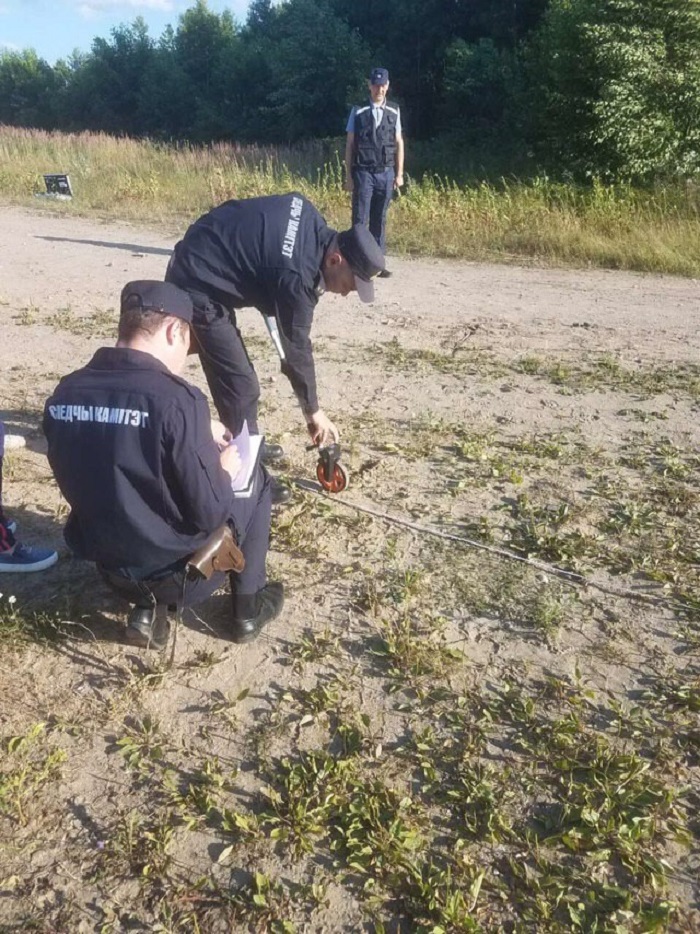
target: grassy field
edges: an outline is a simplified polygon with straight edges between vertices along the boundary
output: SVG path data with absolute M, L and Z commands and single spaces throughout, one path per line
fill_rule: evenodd
M 390 213 L 390 242 L 392 251 L 466 259 L 608 267 L 691 276 L 700 275 L 700 192 L 696 184 L 682 181 L 645 190 L 596 184 L 585 189 L 541 178 L 458 185 L 445 178 L 429 177 L 412 181 Z M 334 225 L 345 226 L 349 223 L 348 195 L 343 192 L 340 162 L 333 145 L 313 144 L 292 150 L 216 145 L 208 148 L 174 147 L 95 134 L 67 135 L 0 127 L 0 198 L 25 204 L 43 187 L 42 172 L 69 172 L 75 189 L 75 202 L 62 210 L 166 225 L 177 230 L 222 200 L 298 189 L 310 197 Z M 407 168 L 410 175 L 410 140 Z

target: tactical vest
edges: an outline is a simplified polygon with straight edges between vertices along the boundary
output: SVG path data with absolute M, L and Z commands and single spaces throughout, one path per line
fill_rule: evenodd
M 396 129 L 399 113 L 398 109 L 385 104 L 382 121 L 376 128 L 371 105 L 366 105 L 356 110 L 354 121 L 354 166 L 361 169 L 376 170 L 395 166 L 396 148 Z

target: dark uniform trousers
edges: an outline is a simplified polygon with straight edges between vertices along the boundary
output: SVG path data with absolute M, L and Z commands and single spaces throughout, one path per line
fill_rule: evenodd
M 193 326 L 198 345 L 199 355 L 216 410 L 222 423 L 235 435 L 239 433 L 245 419 L 251 434 L 258 434 L 258 403 L 260 395 L 259 381 L 236 321 L 235 312 L 214 301 L 201 292 L 191 289 L 179 279 L 170 279 L 170 267 L 164 277 L 189 293 L 193 303 Z
M 269 477 L 264 467 L 260 466 L 252 495 L 247 498 L 236 498 L 233 504 L 230 521 L 235 531 L 238 544 L 244 555 L 246 564 L 242 573 L 230 573 L 230 584 L 235 606 L 236 595 L 243 597 L 257 593 L 266 583 L 265 561 L 268 550 L 271 509 L 271 494 Z M 206 600 L 225 584 L 225 574 L 221 572 L 214 573 L 208 581 L 201 578 L 185 581 L 186 572 L 184 568 L 156 579 L 137 580 L 135 573 L 130 577 L 98 566 L 98 570 L 110 588 L 128 601 L 140 606 L 152 606 L 159 604 L 194 606 Z
M 352 223 L 368 226 L 384 254 L 386 251 L 386 215 L 393 196 L 395 173 L 395 169 L 390 167 L 374 170 L 363 169 L 355 167 L 352 171 L 353 181 L 352 206 Z

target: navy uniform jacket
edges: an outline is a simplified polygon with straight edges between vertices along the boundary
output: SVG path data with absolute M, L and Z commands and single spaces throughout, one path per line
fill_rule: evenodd
M 400 113 L 397 107 L 386 104 L 378 109 L 381 113 L 381 119 L 378 126 L 375 121 L 371 98 L 368 105 L 354 109 L 351 119 L 354 142 L 353 167 L 362 170 L 377 171 L 396 167 L 397 137 L 401 132 Z
M 257 307 L 265 316 L 276 317 L 285 356 L 282 366 L 305 412 L 309 415 L 318 409 L 315 372 L 310 335 L 314 310 L 319 298 L 323 257 L 335 234 L 312 204 L 297 192 L 283 195 L 227 201 L 193 223 L 176 246 L 166 278 L 183 289 L 202 293 L 227 308 Z
M 68 545 L 77 556 L 142 580 L 180 567 L 214 530 L 230 519 L 233 499 L 230 477 L 221 467 L 218 448 L 212 437 L 209 408 L 203 393 L 172 373 L 149 353 L 123 348 L 100 348 L 87 366 L 63 378 L 45 405 L 43 428 L 48 441 L 48 459 L 61 491 L 72 508 L 64 533 Z

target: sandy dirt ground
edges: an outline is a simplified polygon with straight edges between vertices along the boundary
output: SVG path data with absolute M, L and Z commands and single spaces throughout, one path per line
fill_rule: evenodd
M 34 723 L 62 722 L 61 743 L 69 755 L 51 803 L 42 803 L 27 825 L 7 831 L 15 842 L 7 857 L 0 922 L 14 927 L 30 903 L 54 921 L 51 930 L 96 930 L 128 905 L 146 930 L 151 922 L 137 907 L 138 882 L 126 879 L 105 893 L 97 877 L 80 871 L 82 846 L 87 861 L 129 789 L 113 744 L 134 703 L 157 719 L 173 740 L 185 745 L 202 732 L 208 702 L 216 692 L 251 692 L 242 705 L 243 717 L 258 717 L 271 690 L 284 693 L 298 676 L 281 659 L 305 632 L 333 629 L 361 642 L 368 626 L 355 601 L 358 568 L 382 570 L 390 538 L 393 560 L 410 568 L 423 562 L 424 536 L 354 510 L 352 504 L 470 539 L 484 514 L 496 525 L 516 490 L 488 459 L 499 439 L 558 438 L 567 450 L 581 443 L 613 472 L 640 437 L 675 450 L 697 484 L 697 465 L 686 460 L 699 442 L 697 398 L 673 387 L 641 395 L 607 385 L 602 378 L 576 393 L 536 375 L 534 361 L 562 361 L 570 370 L 601 357 L 632 373 L 693 367 L 700 361 L 699 282 L 618 272 L 550 270 L 390 257 L 393 278 L 379 282 L 377 303 L 365 307 L 354 297 L 323 296 L 317 309 L 314 327 L 320 403 L 340 428 L 352 481 L 341 506 L 322 500 L 312 487 L 296 488 L 294 508 L 279 515 L 270 558 L 271 575 L 289 582 L 285 615 L 251 646 L 233 647 L 225 638 L 225 594 L 183 621 L 175 652 L 175 668 L 154 691 L 136 691 L 134 679 L 148 672 L 143 656 L 121 643 L 124 608 L 107 591 L 92 568 L 71 560 L 60 535 L 66 509 L 50 476 L 39 425 L 44 400 L 61 375 L 85 363 L 97 347 L 112 341 L 120 288 L 129 279 L 162 278 L 175 237 L 151 229 L 7 207 L 0 209 L 0 416 L 28 445 L 8 458 L 5 503 L 26 541 L 59 549 L 60 562 L 45 574 L 0 577 L 0 592 L 15 595 L 23 608 L 51 606 L 73 623 L 72 636 L 55 647 L 0 658 L 2 735 L 21 735 Z M 442 592 L 433 567 L 428 578 L 456 643 L 480 680 L 497 680 L 506 672 L 546 672 L 569 678 L 582 671 L 592 688 L 629 702 L 641 691 L 652 660 L 657 667 L 680 665 L 672 612 L 610 596 L 604 613 L 563 623 L 553 639 L 534 640 L 505 614 L 475 614 L 462 605 L 454 589 Z M 245 309 L 239 316 L 260 376 L 265 431 L 288 449 L 290 482 L 313 481 L 315 462 L 290 388 L 282 376 L 257 311 Z M 585 499 L 590 478 L 572 456 L 563 467 L 556 460 L 520 488 L 553 501 Z M 449 424 L 486 441 L 474 458 L 492 466 L 488 480 L 472 484 L 458 466 L 472 461 L 465 445 L 462 461 L 430 457 L 431 424 L 445 451 Z M 326 909 L 318 911 L 309 930 L 357 930 L 365 921 L 356 900 L 331 885 Z M 698 858 L 683 851 L 678 857 L 671 892 L 696 923 Z M 182 840 L 177 856 L 203 874 L 221 854 L 215 838 L 203 830 Z M 392 731 L 391 700 L 367 681 L 366 708 Z M 599 583 L 644 589 L 631 575 L 614 578 L 595 561 L 586 572 Z M 246 758 L 235 740 L 209 740 L 217 755 Z M 207 390 L 197 360 L 190 361 L 186 375 Z M 621 622 L 624 635 L 605 628 L 604 615 Z M 294 539 L 291 518 L 306 522 L 304 536 Z M 484 555 L 484 575 L 495 575 L 498 561 Z M 257 779 L 241 777 L 252 792 Z M 60 917 L 80 918 L 62 927 Z

